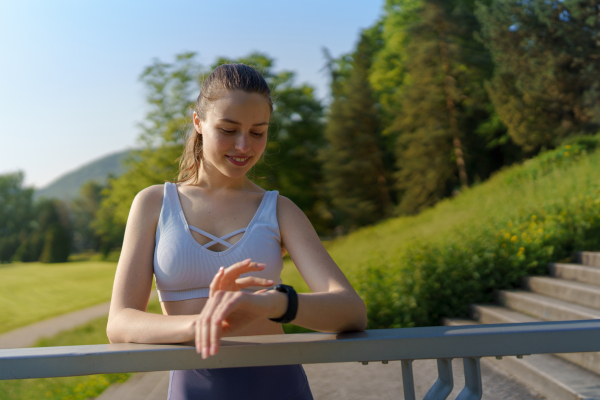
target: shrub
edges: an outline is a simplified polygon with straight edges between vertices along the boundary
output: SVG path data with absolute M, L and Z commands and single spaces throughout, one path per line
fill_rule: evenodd
M 464 224 L 458 224 L 448 231 L 442 239 L 431 240 L 427 237 L 419 237 L 390 257 L 379 259 L 372 257 L 367 268 L 358 274 L 359 290 L 368 307 L 370 328 L 381 328 L 437 325 L 442 317 L 463 317 L 468 315 L 470 303 L 492 302 L 495 290 L 517 287 L 524 276 L 546 274 L 548 262 L 566 259 L 576 250 L 600 250 L 600 153 L 586 154 L 594 147 L 600 137 L 596 136 L 580 142 L 572 142 L 498 174 L 491 181 L 464 193 L 460 196 L 475 196 L 487 193 L 488 198 L 481 198 L 480 203 L 491 203 L 496 207 L 495 212 L 485 214 L 489 207 L 473 208 L 471 212 L 477 215 Z M 510 199 L 500 196 L 502 191 L 518 193 Z

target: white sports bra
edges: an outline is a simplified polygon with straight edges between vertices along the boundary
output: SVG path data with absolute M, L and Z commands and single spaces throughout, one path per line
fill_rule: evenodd
M 253 261 L 266 264 L 265 269 L 259 272 L 251 272 L 252 276 L 273 280 L 277 284 L 281 283 L 281 273 L 283 266 L 280 232 L 276 212 L 278 191 L 269 191 L 265 193 L 258 209 L 247 227 L 219 238 L 188 224 L 183 213 L 176 184 L 167 182 L 164 186 L 164 193 L 161 211 L 156 231 L 156 241 L 154 257 L 154 272 L 160 301 L 176 301 L 209 296 L 209 285 L 221 266 L 227 267 L 235 263 L 249 258 Z M 198 244 L 189 230 L 193 230 L 213 240 L 205 245 Z M 207 249 L 216 243 L 220 243 L 226 246 L 227 250 L 217 252 Z M 241 239 L 233 245 L 224 240 L 242 232 L 244 233 Z M 257 287 L 246 290 L 255 291 L 263 288 Z M 244 273 L 242 277 L 250 275 Z

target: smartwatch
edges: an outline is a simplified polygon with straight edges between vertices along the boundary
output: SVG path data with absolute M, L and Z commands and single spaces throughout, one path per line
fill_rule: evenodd
M 289 323 L 295 319 L 297 314 L 298 306 L 298 301 L 297 294 L 293 287 L 288 285 L 280 284 L 266 290 L 275 290 L 287 294 L 288 300 L 288 304 L 286 312 L 281 317 L 277 318 L 270 318 L 271 321 L 281 323 Z

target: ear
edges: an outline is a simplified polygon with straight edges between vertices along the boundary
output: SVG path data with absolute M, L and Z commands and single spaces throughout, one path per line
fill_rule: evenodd
M 193 121 L 194 127 L 196 131 L 198 134 L 202 134 L 201 123 L 201 121 L 199 117 L 195 111 L 193 113 Z

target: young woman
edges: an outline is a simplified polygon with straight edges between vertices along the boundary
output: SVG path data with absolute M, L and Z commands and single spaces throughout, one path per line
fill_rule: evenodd
M 283 334 L 280 322 L 290 322 L 314 330 L 332 332 L 365 330 L 366 312 L 364 304 L 324 248 L 307 218 L 295 204 L 275 191 L 267 193 L 245 176 L 263 154 L 267 141 L 267 131 L 272 110 L 270 91 L 263 77 L 251 67 L 241 64 L 226 64 L 215 69 L 203 84 L 193 112 L 194 130 L 188 139 L 181 161 L 178 182 L 146 188 L 137 195 L 131 207 L 122 250 L 116 273 L 107 330 L 110 343 L 192 343 L 204 359 L 217 354 L 221 337 L 230 336 Z M 304 372 L 300 365 L 283 366 L 171 371 L 168 399 L 313 399 Z M 282 256 L 287 251 L 313 293 L 296 295 L 292 287 L 281 285 Z M 163 315 L 146 313 L 154 273 Z M 275 290 L 265 290 L 275 285 Z

